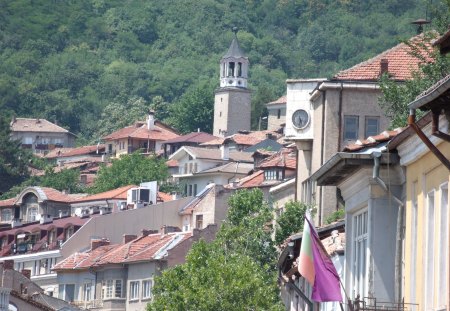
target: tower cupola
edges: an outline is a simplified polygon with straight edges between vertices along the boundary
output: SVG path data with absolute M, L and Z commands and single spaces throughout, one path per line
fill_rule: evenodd
M 247 88 L 247 83 L 249 63 L 248 59 L 240 48 L 237 37 L 237 32 L 238 30 L 235 26 L 233 29 L 234 37 L 228 50 L 226 54 L 222 58 L 220 64 L 220 88 L 228 87 L 232 87 Z

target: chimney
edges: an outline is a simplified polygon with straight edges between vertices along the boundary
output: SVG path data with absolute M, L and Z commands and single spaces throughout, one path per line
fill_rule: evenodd
M 137 238 L 137 236 L 135 235 L 128 234 L 124 234 L 123 237 L 123 244 L 125 244 L 132 241 L 133 240 Z
M 4 261 L 3 262 L 3 269 L 14 270 L 14 260 L 6 260 Z
M 153 130 L 155 125 L 154 111 L 153 110 L 149 110 L 147 122 L 147 129 L 149 130 Z
M 225 160 L 229 160 L 229 148 L 228 144 L 223 144 L 223 146 L 222 144 L 220 148 L 221 154 L 221 159 Z
M 388 66 L 389 68 L 389 63 L 388 59 L 381 59 L 380 64 L 380 76 L 384 74 L 387 74 L 389 69 Z
M 29 279 L 31 278 L 31 270 L 29 269 L 23 269 L 21 272 L 23 276 L 24 276 Z
M 102 246 L 109 245 L 110 243 L 110 241 L 106 239 L 95 239 L 91 240 L 91 251 L 97 249 L 97 248 Z
M 162 234 L 166 234 L 174 232 L 182 232 L 180 231 L 182 230 L 177 227 L 173 226 L 169 226 L 163 225 L 165 226 L 161 227 L 160 233 Z
M 141 231 L 142 235 L 143 236 L 147 236 L 151 234 L 155 234 L 158 233 L 158 230 L 152 230 L 144 229 Z

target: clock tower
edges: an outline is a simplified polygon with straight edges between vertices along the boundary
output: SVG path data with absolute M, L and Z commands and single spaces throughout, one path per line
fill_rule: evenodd
M 249 63 L 248 59 L 240 48 L 237 37 L 237 28 L 233 28 L 234 33 L 234 37 L 227 52 L 222 58 L 220 62 L 220 87 L 215 91 L 214 116 L 213 135 L 222 137 L 234 134 L 241 130 L 250 130 L 251 110 L 251 92 L 247 86 Z

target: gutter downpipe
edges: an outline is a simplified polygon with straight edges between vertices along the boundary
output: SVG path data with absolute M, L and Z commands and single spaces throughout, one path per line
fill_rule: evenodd
M 404 203 L 392 193 L 390 189 L 383 180 L 379 177 L 380 167 L 381 152 L 373 152 L 372 156 L 374 160 L 373 174 L 373 178 L 380 187 L 398 204 L 396 235 L 395 273 L 395 293 L 397 293 L 396 299 L 399 304 L 402 300 L 402 291 L 401 293 L 402 285 L 402 255 L 403 251 L 402 238 L 402 229 L 404 225 L 404 216 L 403 218 L 404 210 Z
M 439 150 L 429 139 L 422 131 L 419 127 L 415 122 L 415 109 L 410 109 L 410 111 L 408 119 L 408 124 L 414 131 L 422 141 L 429 149 L 440 161 L 450 172 L 450 162 Z M 438 137 L 440 137 L 436 133 L 440 133 L 438 129 L 435 128 L 439 126 L 435 123 L 438 118 L 433 114 L 433 122 L 432 126 L 433 128 L 433 132 L 432 134 Z

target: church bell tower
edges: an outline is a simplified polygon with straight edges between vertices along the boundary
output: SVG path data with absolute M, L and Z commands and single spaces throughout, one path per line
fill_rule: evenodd
M 213 135 L 222 137 L 234 134 L 240 130 L 250 130 L 251 110 L 251 100 L 250 96 L 251 92 L 247 87 L 247 83 L 249 64 L 248 59 L 240 48 L 237 37 L 237 28 L 233 28 L 234 37 L 227 52 L 222 58 L 220 62 L 220 87 L 215 91 L 214 118 Z

